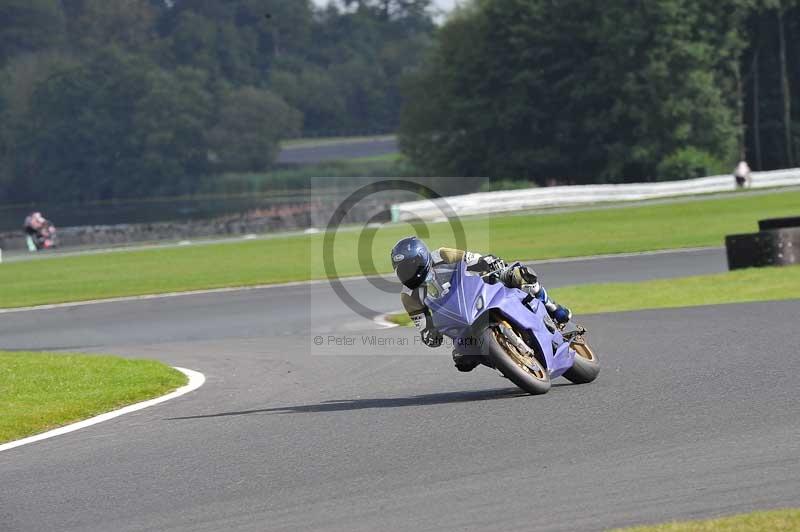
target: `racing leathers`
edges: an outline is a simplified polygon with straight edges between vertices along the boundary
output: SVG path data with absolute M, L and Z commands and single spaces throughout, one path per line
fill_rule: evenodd
M 543 286 L 539 283 L 536 273 L 520 263 L 507 264 L 501 259 L 492 255 L 482 255 L 472 252 L 448 248 L 439 248 L 431 252 L 432 265 L 430 277 L 434 278 L 438 268 L 457 263 L 464 259 L 468 271 L 483 275 L 492 272 L 496 272 L 498 280 L 508 287 L 521 289 L 543 302 L 551 318 L 559 324 L 567 323 L 571 318 L 571 312 L 551 299 Z M 443 336 L 433 325 L 430 311 L 424 300 L 430 289 L 437 289 L 427 282 L 412 290 L 404 286 L 401 295 L 403 306 L 421 335 L 422 340 L 428 347 L 439 347 L 443 341 Z M 457 369 L 461 371 L 472 371 L 480 362 L 480 357 L 463 355 L 453 349 L 453 358 Z

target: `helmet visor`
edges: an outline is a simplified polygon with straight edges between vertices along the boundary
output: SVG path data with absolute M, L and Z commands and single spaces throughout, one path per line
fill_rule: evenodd
M 410 289 L 414 289 L 420 286 L 425 280 L 429 270 L 428 263 L 424 258 L 419 256 L 410 257 L 397 263 L 395 270 L 397 276 L 402 283 Z

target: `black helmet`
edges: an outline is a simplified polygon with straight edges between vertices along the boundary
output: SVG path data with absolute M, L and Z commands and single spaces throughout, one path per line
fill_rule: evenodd
M 392 265 L 399 280 L 407 287 L 412 290 L 417 288 L 425 281 L 430 270 L 432 261 L 430 253 L 423 241 L 416 237 L 406 237 L 397 242 L 391 252 Z

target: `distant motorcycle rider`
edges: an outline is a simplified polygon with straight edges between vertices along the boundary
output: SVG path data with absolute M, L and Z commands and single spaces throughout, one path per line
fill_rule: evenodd
M 430 311 L 424 301 L 429 290 L 434 288 L 432 283 L 438 268 L 465 260 L 467 271 L 483 274 L 497 271 L 497 278 L 507 287 L 520 289 L 543 302 L 551 318 L 559 324 L 568 323 L 572 316 L 571 311 L 550 299 L 545 289 L 539 282 L 536 273 L 518 262 L 509 264 L 494 255 L 482 255 L 472 252 L 442 247 L 430 252 L 426 245 L 418 237 L 406 237 L 397 242 L 391 253 L 392 265 L 397 276 L 403 285 L 401 300 L 407 313 L 420 333 L 423 342 L 430 347 L 439 347 L 443 341 L 443 336 L 433 325 Z M 480 365 L 480 357 L 460 354 L 454 348 L 453 357 L 457 370 L 467 372 Z
M 24 225 L 24 230 L 33 246 L 32 250 L 37 250 L 49 248 L 55 245 L 54 239 L 55 229 L 51 222 L 43 217 L 40 212 L 34 212 L 25 218 Z

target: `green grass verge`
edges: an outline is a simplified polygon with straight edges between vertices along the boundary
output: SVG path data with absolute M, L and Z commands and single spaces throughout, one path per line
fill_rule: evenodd
M 87 418 L 131 404 L 160 396 L 185 384 L 188 380 L 182 373 L 159 362 L 150 360 L 132 360 L 109 356 L 15 352 L 0 352 L 0 443 L 12 441 Z
M 400 326 L 411 326 L 412 324 L 411 320 L 407 313 L 403 312 L 399 312 L 397 313 L 393 313 L 386 316 L 387 320 Z
M 385 154 L 373 156 L 359 157 L 348 159 L 345 161 L 360 163 L 369 162 L 373 162 L 396 163 L 405 159 L 402 154 L 398 152 Z
M 387 140 L 393 138 L 395 135 L 376 135 L 372 136 L 333 137 L 314 137 L 283 140 L 280 144 L 282 148 L 291 148 L 327 146 L 331 145 L 350 144 L 376 140 Z
M 777 532 L 786 532 L 800 530 L 800 509 L 764 511 L 716 519 L 669 523 L 665 524 L 622 529 L 618 528 L 616 532 L 747 532 L 760 532 L 764 531 Z
M 686 307 L 706 305 L 793 299 L 800 299 L 800 266 L 750 269 L 718 274 L 630 283 L 591 284 L 565 287 L 549 290 L 553 298 L 571 308 L 576 315 L 592 313 L 627 311 L 649 309 Z M 403 326 L 411 325 L 410 319 L 404 312 L 387 316 L 388 320 Z
M 221 244 L 56 258 L 35 263 L 16 262 L 0 265 L 0 308 L 143 294 L 307 280 L 327 277 L 322 258 L 322 234 L 249 241 L 237 244 Z M 468 248 L 490 252 L 508 258 L 553 258 L 700 246 L 721 245 L 726 234 L 755 231 L 758 219 L 798 214 L 800 192 L 782 192 L 768 195 L 750 195 L 675 203 L 549 214 L 501 216 L 481 219 L 464 219 L 463 224 Z M 340 232 L 336 239 L 335 254 L 336 274 L 340 276 L 391 271 L 388 251 L 398 239 L 415 231 L 406 224 L 392 224 L 374 230 Z M 430 235 L 426 240 L 433 246 L 456 245 L 449 223 L 427 225 Z M 359 255 L 375 259 L 374 267 L 359 268 Z M 371 246 L 359 252 L 359 236 Z
M 296 165 L 260 173 L 229 173 L 203 178 L 199 186 L 199 194 L 212 199 L 216 196 L 229 197 L 270 196 L 283 195 L 296 198 L 305 193 L 310 184 L 316 193 L 324 194 L 326 187 L 344 187 L 359 186 L 389 177 L 397 178 L 417 176 L 419 172 L 407 159 L 393 154 L 383 156 L 334 160 L 316 164 Z
M 570 307 L 577 314 L 648 309 L 687 307 L 705 305 L 793 299 L 800 299 L 800 265 L 790 267 L 756 268 L 718 274 L 630 283 L 591 284 L 552 289 L 552 297 Z

